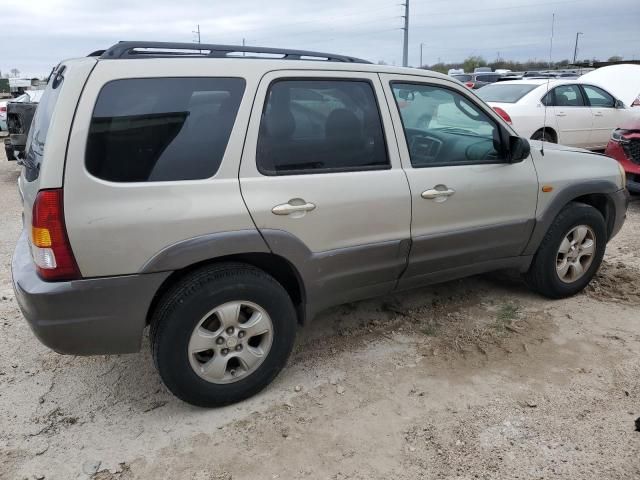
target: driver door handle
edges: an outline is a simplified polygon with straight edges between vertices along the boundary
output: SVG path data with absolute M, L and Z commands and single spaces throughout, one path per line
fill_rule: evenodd
M 455 190 L 447 188 L 446 190 L 430 189 L 422 192 L 421 197 L 425 199 L 435 199 L 441 197 L 449 197 L 455 194 Z
M 299 205 L 288 203 L 282 204 L 272 207 L 272 213 L 276 215 L 288 215 L 299 212 L 308 212 L 313 210 L 317 207 L 314 203 L 307 202 Z

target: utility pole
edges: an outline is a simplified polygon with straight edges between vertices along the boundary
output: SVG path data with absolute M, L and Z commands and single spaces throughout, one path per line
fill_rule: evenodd
M 408 67 L 408 44 L 409 22 L 409 0 L 405 0 L 405 3 L 401 4 L 405 7 L 405 13 L 403 17 L 404 19 L 404 27 L 401 29 L 404 30 L 403 55 L 403 67 Z
M 244 48 L 246 44 L 245 43 L 245 38 L 242 38 L 242 44 L 243 48 Z M 243 58 L 246 54 L 246 53 L 243 49 Z
M 577 54 L 578 50 L 578 45 L 579 35 L 583 35 L 583 32 L 577 32 L 576 35 L 575 45 L 574 50 L 573 65 L 576 65 Z
M 419 68 L 422 68 L 423 64 L 423 49 L 424 43 L 420 43 L 420 63 Z
M 193 34 L 197 35 L 197 43 L 199 44 L 201 43 L 201 39 L 200 26 L 201 25 L 197 24 L 197 29 L 196 31 L 192 31 Z

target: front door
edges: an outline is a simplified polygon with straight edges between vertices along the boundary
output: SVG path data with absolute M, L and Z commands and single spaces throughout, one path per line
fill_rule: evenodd
M 368 73 L 319 71 L 280 71 L 266 75 L 259 86 L 250 123 L 240 171 L 242 194 L 255 223 L 273 252 L 286 258 L 294 264 L 303 277 L 309 307 L 313 312 L 329 305 L 390 292 L 406 264 L 410 234 L 411 201 L 407 180 L 401 166 L 389 113 L 377 75 Z
M 480 105 L 465 89 L 445 80 L 398 75 L 381 75 L 396 126 L 401 126 L 397 134 L 403 164 L 408 177 L 412 195 L 412 244 L 408 267 L 400 286 L 410 286 L 429 282 L 433 277 L 447 278 L 447 273 L 480 271 L 499 260 L 518 257 L 529 239 L 535 216 L 538 186 L 537 178 L 531 157 L 520 163 L 509 164 L 499 152 L 498 120 L 493 112 Z
M 590 139 L 590 147 L 596 149 L 604 149 L 609 141 L 612 130 L 620 126 L 622 122 L 623 111 L 615 108 L 615 98 L 602 89 L 591 85 L 582 85 L 583 90 L 591 109 L 593 122 Z

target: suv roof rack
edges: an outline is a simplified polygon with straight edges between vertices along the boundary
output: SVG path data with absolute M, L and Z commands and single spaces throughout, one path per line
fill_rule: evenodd
M 321 52 L 263 47 L 258 47 L 231 45 L 184 43 L 140 41 L 122 41 L 107 49 L 100 55 L 101 59 L 165 58 L 191 58 L 195 57 L 216 58 L 263 58 L 297 60 L 325 61 L 355 63 L 372 63 L 365 60 L 353 57 Z M 245 54 L 259 54 L 256 56 Z

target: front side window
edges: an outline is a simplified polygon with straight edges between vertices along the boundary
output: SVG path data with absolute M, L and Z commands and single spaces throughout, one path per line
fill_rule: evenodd
M 258 170 L 265 175 L 277 175 L 377 169 L 390 167 L 381 119 L 373 88 L 367 80 L 352 80 L 292 79 L 275 81 L 269 88 L 261 120 L 256 156 Z
M 588 85 L 583 85 L 583 88 L 591 106 L 598 107 L 611 108 L 615 108 L 615 99 L 609 94 L 603 90 L 597 87 Z
M 245 86 L 245 80 L 237 78 L 144 78 L 116 80 L 105 85 L 100 92 L 92 116 L 86 148 L 86 167 L 91 174 L 101 179 L 116 182 L 147 182 L 204 179 L 215 175 L 223 158 Z
M 500 135 L 498 125 L 485 113 L 467 98 L 454 90 L 438 86 L 392 82 L 392 90 L 401 116 L 412 166 L 417 168 L 435 166 L 502 162 Z
M 581 107 L 585 106 L 584 100 L 578 85 L 562 85 L 553 89 L 551 97 L 547 97 L 548 99 L 546 104 L 549 106 L 568 107 Z

